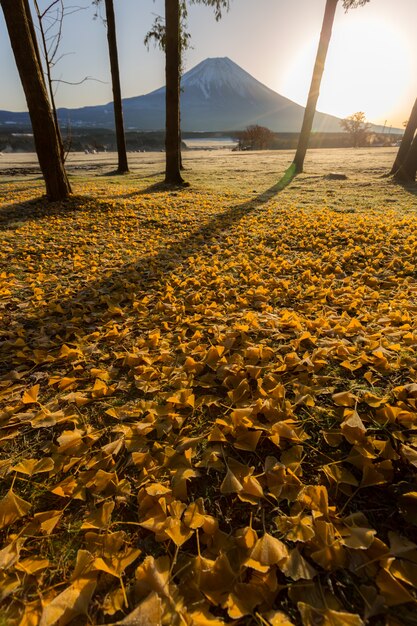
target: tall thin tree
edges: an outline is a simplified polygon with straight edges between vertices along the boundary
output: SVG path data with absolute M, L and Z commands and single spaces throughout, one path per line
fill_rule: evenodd
M 339 0 L 326 0 L 325 10 L 318 48 L 310 87 L 297 148 L 293 163 L 297 174 L 303 171 L 304 162 L 312 129 L 317 103 L 319 96 L 321 82 L 324 70 L 327 53 L 331 37 L 333 23 L 338 1 Z
M 338 0 L 326 0 L 325 10 L 316 58 L 310 87 L 297 148 L 293 163 L 296 174 L 303 172 L 304 163 L 313 124 L 323 74 L 333 26 Z M 343 5 L 346 10 L 366 4 L 369 0 L 343 0 Z
M 180 172 L 180 71 L 181 57 L 180 44 L 181 40 L 180 19 L 180 0 L 165 0 L 165 33 L 166 37 L 165 48 L 166 107 L 166 135 L 165 140 L 166 158 L 165 183 L 173 185 L 180 185 L 185 184 Z
M 116 137 L 118 156 L 118 164 L 117 173 L 121 174 L 129 172 L 127 156 L 125 135 L 123 117 L 123 109 L 121 93 L 118 53 L 115 18 L 113 0 L 105 0 L 108 45 L 111 71 L 115 123 Z
M 64 7 L 63 0 L 54 0 L 42 13 L 39 7 L 37 0 L 34 0 L 34 5 L 39 27 L 40 37 L 43 50 L 45 65 L 46 82 L 53 116 L 61 152 L 62 158 L 65 161 L 65 153 L 58 117 L 53 86 L 52 69 L 61 39 L 62 33 L 62 28 L 64 16 Z M 57 14 L 54 21 L 58 24 L 58 31 L 54 39 L 52 49 L 48 46 L 47 28 L 44 27 L 44 21 L 50 12 L 57 4 L 59 13 Z M 28 0 L 25 0 L 28 13 L 30 11 L 29 7 Z M 42 65 L 38 49 L 37 53 L 39 60 Z M 35 33 L 33 39 L 36 44 Z
M 115 14 L 113 0 L 104 0 L 105 12 L 105 18 L 109 55 L 112 86 L 114 114 L 116 137 L 116 141 L 118 156 L 118 165 L 116 173 L 123 174 L 129 172 L 123 116 L 123 106 L 121 92 L 120 73 L 118 55 Z M 93 0 L 93 5 L 100 7 L 102 0 Z M 99 15 L 97 9 L 96 17 Z
M 157 15 L 151 28 L 146 35 L 144 41 L 145 45 L 149 50 L 150 42 L 154 42 L 155 46 L 159 46 L 162 51 L 166 54 L 166 34 L 165 21 L 162 16 Z M 188 49 L 189 45 L 190 35 L 186 28 L 186 17 L 187 13 L 186 9 L 185 0 L 183 0 L 180 6 L 181 15 L 180 16 L 180 82 L 184 70 L 183 63 L 184 52 Z M 184 169 L 182 161 L 181 142 L 181 110 L 180 112 L 180 132 L 179 137 L 180 171 Z
M 47 195 L 50 200 L 62 200 L 67 199 L 72 190 L 64 167 L 61 147 L 49 101 L 39 55 L 32 18 L 26 0 L 0 0 L 16 63 L 24 91 L 31 120 L 35 145 L 39 162 L 45 182 Z
M 165 47 L 166 65 L 166 135 L 165 143 L 166 147 L 166 160 L 165 183 L 179 185 L 184 184 L 181 174 L 181 153 L 180 148 L 181 142 L 180 119 L 180 79 L 181 75 L 182 51 L 187 47 L 188 35 L 184 27 L 187 14 L 187 0 L 165 0 L 165 29 L 157 22 L 153 32 L 149 33 L 145 41 L 153 37 L 161 42 L 161 47 Z M 189 0 L 193 4 L 204 4 L 214 8 L 216 20 L 221 19 L 223 7 L 228 10 L 230 0 Z

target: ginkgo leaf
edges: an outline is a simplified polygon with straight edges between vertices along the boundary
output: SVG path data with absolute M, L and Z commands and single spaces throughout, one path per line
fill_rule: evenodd
M 136 580 L 136 584 L 135 586 L 140 596 L 145 597 L 149 592 L 154 591 L 161 597 L 166 598 L 170 598 L 169 578 L 170 580 L 170 561 L 168 557 L 160 557 L 157 559 L 151 556 L 147 556 L 142 563 L 136 570 L 135 576 Z
M 237 544 L 241 547 L 245 548 L 247 550 L 252 550 L 254 547 L 258 539 L 257 533 L 250 527 L 245 527 L 237 531 L 235 535 Z
M 355 395 L 350 392 L 343 391 L 335 394 L 332 397 L 333 402 L 338 406 L 349 407 L 354 407 L 358 399 Z
M 275 518 L 274 521 L 278 529 L 285 534 L 287 539 L 294 542 L 298 541 L 303 542 L 309 541 L 315 534 L 312 517 L 301 513 L 299 515 L 293 516 L 280 516 Z
M 13 566 L 19 559 L 21 549 L 25 541 L 23 538 L 19 538 L 14 539 L 9 543 L 2 549 L 0 551 L 0 570 L 6 570 Z
M 96 580 L 94 576 L 87 578 L 81 578 L 77 580 L 54 598 L 51 602 L 44 607 L 39 624 L 40 626 L 64 626 L 78 616 L 87 614 L 90 601 L 96 587 Z
M 183 521 L 185 525 L 192 529 L 196 529 L 204 525 L 206 517 L 204 506 L 204 502 L 201 497 L 194 502 L 189 505 L 184 513 Z
M 61 519 L 63 514 L 63 510 L 52 510 L 38 513 L 37 512 L 34 516 L 33 524 L 36 524 L 42 534 L 49 535 L 51 534 Z
M 356 549 L 365 550 L 369 548 L 372 544 L 374 540 L 376 534 L 376 530 L 369 528 L 357 527 L 353 526 L 349 526 L 341 532 L 342 536 L 341 543 L 345 546 L 352 549 Z
M 29 389 L 25 391 L 22 397 L 22 402 L 25 404 L 29 404 L 36 403 L 38 397 L 40 386 L 39 384 L 36 384 Z
M 366 429 L 364 424 L 359 415 L 355 410 L 346 409 L 344 413 L 344 420 L 341 425 L 341 430 L 348 442 L 353 444 L 360 443 L 363 441 L 366 433 Z
M 220 492 L 223 494 L 239 493 L 244 489 L 240 481 L 236 477 L 230 469 L 228 469 L 225 477 L 220 487 Z
M 113 626 L 162 626 L 163 607 L 162 602 L 158 594 L 154 590 L 128 615 L 120 621 L 119 621 Z
M 92 511 L 89 516 L 86 517 L 80 529 L 92 529 L 90 528 L 103 529 L 108 527 L 115 504 L 112 500 L 107 502 L 103 503 L 103 505 L 96 510 Z
M 233 619 L 239 619 L 244 616 L 252 614 L 256 606 L 263 602 L 264 598 L 261 590 L 259 586 L 251 584 L 237 583 L 234 588 L 233 592 L 227 597 L 226 606 L 229 616 Z
M 54 464 L 53 459 L 49 457 L 41 459 L 28 459 L 21 461 L 16 465 L 11 468 L 14 471 L 25 474 L 31 476 L 38 473 L 48 472 L 54 470 Z
M 169 517 L 166 522 L 164 528 L 164 532 L 171 538 L 175 545 L 180 546 L 188 540 L 193 534 L 193 530 L 186 527 L 184 523 L 180 520 L 173 517 Z
M 21 498 L 10 489 L 4 497 L 0 501 L 0 529 L 9 526 L 19 519 L 27 515 L 31 509 L 31 504 Z
M 309 580 L 313 579 L 317 574 L 317 570 L 306 561 L 297 548 L 294 549 L 289 552 L 289 558 L 283 561 L 279 566 L 285 575 L 295 581 L 302 579 Z
M 20 570 L 29 575 L 33 575 L 39 572 L 44 570 L 50 566 L 50 562 L 48 559 L 38 558 L 34 557 L 34 558 L 29 557 L 22 560 L 16 565 L 16 569 Z
M 327 517 L 328 513 L 328 494 L 327 489 L 323 486 L 319 486 L 309 485 L 302 490 L 301 499 L 307 507 L 314 511 L 320 512 L 323 516 Z
M 268 567 L 275 564 L 280 564 L 288 558 L 289 554 L 285 544 L 266 532 L 256 543 L 250 554 L 250 558 L 246 560 L 246 565 L 255 569 L 258 569 L 260 565 L 260 571 L 264 571 L 264 566 Z
M 323 626 L 364 626 L 364 622 L 358 614 L 349 613 L 340 611 L 335 611 L 331 609 L 318 609 L 300 601 L 297 606 L 302 618 L 303 626 L 311 626 L 312 624 L 319 623 Z
M 390 572 L 384 569 L 381 569 L 376 578 L 376 583 L 379 589 L 380 593 L 383 597 L 386 605 L 390 607 L 409 602 L 415 602 L 415 598 L 401 582 Z

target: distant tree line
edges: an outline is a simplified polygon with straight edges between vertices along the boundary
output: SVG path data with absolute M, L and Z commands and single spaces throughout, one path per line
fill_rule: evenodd
M 64 164 L 65 157 L 63 144 L 56 116 L 51 87 L 51 69 L 53 62 L 42 37 L 44 60 L 42 60 L 28 0 L 0 0 L 16 63 L 25 94 L 33 131 L 35 147 L 45 182 L 47 195 L 50 200 L 67 199 L 71 190 Z M 165 14 L 159 18 L 148 36 L 155 38 L 165 53 L 166 102 L 165 159 L 165 183 L 172 185 L 184 184 L 181 171 L 180 90 L 180 81 L 183 53 L 189 42 L 186 23 L 188 4 L 204 4 L 213 8 L 216 19 L 220 19 L 223 11 L 229 9 L 229 0 L 187 0 L 165 0 Z M 325 10 L 320 38 L 301 130 L 294 159 L 291 167 L 292 175 L 303 171 L 304 161 L 309 142 L 337 5 L 339 0 L 326 0 Z M 97 6 L 104 3 L 113 94 L 118 157 L 118 173 L 128 172 L 116 35 L 116 27 L 113 0 L 90 0 Z M 406 182 L 415 181 L 417 166 L 417 100 L 406 126 L 403 140 L 391 172 L 397 181 Z M 270 131 L 255 126 L 247 129 L 244 141 L 255 149 L 266 147 L 271 143 Z M 367 132 L 365 119 L 350 117 L 343 122 L 355 145 L 361 145 Z M 341 0 L 341 4 L 346 11 L 366 4 L 369 0 Z M 42 16 L 37 1 L 33 0 L 42 36 Z M 65 0 L 51 0 L 47 10 L 60 3 L 64 15 Z
M 315 132 L 310 135 L 309 144 L 311 148 L 351 147 L 362 147 L 376 145 L 381 145 L 389 146 L 397 140 L 397 136 L 370 131 L 370 124 L 366 121 L 364 113 L 358 112 L 341 121 L 341 128 L 346 132 Z M 245 130 L 235 134 L 238 142 L 235 151 L 261 150 L 272 149 L 277 150 L 297 148 L 299 140 L 299 133 L 291 133 L 273 132 L 268 128 L 257 125 L 250 125 Z

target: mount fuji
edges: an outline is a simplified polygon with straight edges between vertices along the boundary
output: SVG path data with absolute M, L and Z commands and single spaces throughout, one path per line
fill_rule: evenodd
M 258 124 L 277 132 L 299 132 L 301 125 L 304 111 L 303 107 L 275 92 L 257 80 L 228 57 L 222 58 L 209 58 L 201 62 L 183 75 L 181 82 L 181 123 L 183 131 L 228 131 L 244 129 L 247 125 Z M 163 130 L 165 123 L 165 86 L 145 95 L 123 99 L 123 106 L 125 125 L 126 129 L 145 130 Z M 92 106 L 74 109 L 58 108 L 58 116 L 61 123 L 82 126 L 113 128 L 113 102 L 104 105 Z M 317 112 L 315 117 L 313 130 L 324 132 L 341 132 L 340 120 L 333 116 Z M 0 123 L 23 123 L 29 120 L 27 113 L 14 113 L 0 110 Z

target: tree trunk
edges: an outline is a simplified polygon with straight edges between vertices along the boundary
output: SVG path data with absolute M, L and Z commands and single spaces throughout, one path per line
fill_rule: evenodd
M 406 127 L 404 133 L 400 146 L 390 173 L 390 175 L 394 175 L 400 168 L 405 160 L 409 151 L 411 147 L 417 126 L 417 98 L 413 107 Z
M 166 40 L 166 65 L 165 69 L 166 79 L 166 138 L 165 136 L 166 158 L 165 183 L 169 184 L 180 185 L 184 183 L 180 170 L 180 59 L 180 13 L 179 0 L 165 0 Z
M 37 51 L 32 37 L 33 29 L 33 24 L 31 16 L 25 9 L 25 0 L 0 0 L 3 11 L 17 67 L 25 94 L 32 125 L 34 140 L 39 162 L 45 182 L 47 195 L 49 199 L 54 201 L 67 199 L 71 191 L 70 185 L 64 168 L 59 141 L 54 122 Z
M 304 161 L 310 137 L 318 99 L 320 91 L 320 87 L 328 49 L 331 37 L 333 23 L 338 0 L 326 0 L 326 4 L 321 33 L 309 92 L 302 125 L 295 157 L 293 163 L 295 166 L 296 173 L 301 173 L 303 170 Z
M 48 46 L 47 39 L 43 25 L 41 15 L 37 1 L 35 0 L 34 4 L 38 19 L 40 33 L 45 57 L 45 66 L 47 78 L 47 85 L 45 84 L 48 90 L 50 103 L 56 131 L 60 148 L 62 162 L 65 162 L 65 154 L 61 131 L 59 125 L 56 105 L 53 90 L 53 84 L 51 72 L 52 63 L 48 55 Z M 32 39 L 39 64 L 42 68 L 42 62 L 33 22 L 31 19 L 29 23 L 31 31 Z M 28 0 L 24 0 L 25 9 L 27 15 L 30 15 L 30 8 Z M 43 74 L 44 82 L 45 78 Z
M 407 154 L 398 170 L 395 172 L 394 177 L 395 180 L 402 183 L 412 183 L 416 180 L 417 168 L 417 134 L 413 140 Z
M 129 172 L 127 157 L 125 136 L 123 118 L 123 114 L 121 92 L 116 31 L 114 9 L 113 0 L 105 0 L 107 28 L 107 35 L 110 61 L 112 84 L 117 148 L 118 152 L 118 165 L 117 172 L 121 174 Z

